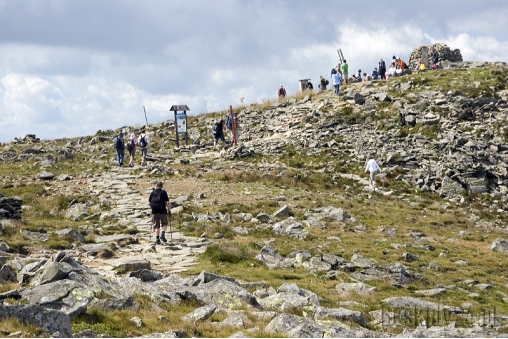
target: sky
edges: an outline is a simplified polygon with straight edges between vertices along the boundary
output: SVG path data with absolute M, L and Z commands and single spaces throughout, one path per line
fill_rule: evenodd
M 0 0 L 0 142 L 6 142 L 30 134 L 46 139 L 92 135 L 98 131 L 145 124 L 144 105 L 149 125 L 175 118 L 169 110 L 172 105 L 188 105 L 190 116 L 241 106 L 241 97 L 245 104 L 260 103 L 276 97 L 278 87 L 283 84 L 289 95 L 298 91 L 298 80 L 311 78 L 316 88 L 320 74 L 329 78 L 330 69 L 339 62 L 337 48 L 341 49 L 351 70 L 361 69 L 370 73 L 382 56 L 385 61 L 396 55 L 407 61 L 413 49 L 439 42 L 445 43 L 452 49 L 459 48 L 465 61 L 508 61 L 508 0 L 385 1 L 379 2 L 359 0 L 219 0 Z

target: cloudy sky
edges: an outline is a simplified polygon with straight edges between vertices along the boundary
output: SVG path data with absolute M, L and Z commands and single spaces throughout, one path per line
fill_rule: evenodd
M 306 0 L 138 0 L 0 0 L 0 143 L 31 133 L 43 139 L 90 135 L 101 129 L 113 129 L 126 125 L 142 125 L 145 120 L 143 109 L 145 105 L 149 124 L 174 117 L 168 110 L 174 104 L 187 104 L 193 114 L 223 110 L 240 104 L 240 97 L 247 103 L 260 102 L 275 97 L 278 86 L 283 83 L 289 94 L 297 92 L 299 79 L 311 78 L 316 86 L 319 75 L 327 76 L 331 67 L 338 63 L 337 48 L 341 48 L 352 69 L 372 70 L 380 57 L 388 59 L 397 54 L 407 61 L 412 49 L 440 41 L 461 50 L 464 60 L 489 61 L 508 61 L 508 0 L 387 1 L 339 0 L 310 1 Z

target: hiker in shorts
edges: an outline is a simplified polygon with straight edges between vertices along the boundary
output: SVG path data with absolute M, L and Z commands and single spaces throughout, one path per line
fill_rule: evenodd
M 376 183 L 375 179 L 377 172 L 383 172 L 372 155 L 368 161 L 367 161 L 365 169 L 365 172 L 370 172 L 369 180 L 370 184 L 370 187 L 376 190 Z
M 348 75 L 349 77 L 348 69 L 348 65 L 345 59 L 344 58 L 344 62 L 341 66 L 342 76 L 345 83 L 348 84 Z
M 152 211 L 152 226 L 155 230 L 156 240 L 155 244 L 160 246 L 161 242 L 167 242 L 165 235 L 168 225 L 168 216 L 169 218 L 168 209 L 170 212 L 171 205 L 167 192 L 163 188 L 163 182 L 157 182 L 156 187 L 151 193 L 148 200 Z M 162 227 L 162 233 L 160 233 L 161 225 Z
M 133 132 L 129 138 L 127 142 L 127 149 L 129 153 L 130 159 L 130 161 L 129 166 L 132 167 L 134 166 L 134 159 L 137 143 L 138 145 L 137 139 L 134 132 Z
M 150 141 L 145 129 L 143 128 L 141 131 L 140 137 L 139 137 L 138 141 L 138 145 L 139 145 L 141 149 L 141 153 L 142 157 L 141 165 L 146 165 L 146 161 L 147 153 L 149 147 Z

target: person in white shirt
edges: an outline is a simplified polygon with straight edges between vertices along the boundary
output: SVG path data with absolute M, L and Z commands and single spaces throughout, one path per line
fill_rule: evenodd
M 150 142 L 148 135 L 147 135 L 145 130 L 144 127 L 141 131 L 141 133 L 138 140 L 138 144 L 141 149 L 142 159 L 141 165 L 146 165 L 146 158 L 148 149 Z
M 365 172 L 370 172 L 369 180 L 371 188 L 372 187 L 375 191 L 376 189 L 376 185 L 375 178 L 378 171 L 382 172 L 381 168 L 379 166 L 376 161 L 372 156 L 366 163 Z

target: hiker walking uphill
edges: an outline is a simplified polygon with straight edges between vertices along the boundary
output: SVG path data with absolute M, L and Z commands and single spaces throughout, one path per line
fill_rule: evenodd
M 374 158 L 374 156 L 371 156 L 369 160 L 367 162 L 365 168 L 365 172 L 370 172 L 369 177 L 370 187 L 376 190 L 376 183 L 375 178 L 377 173 L 382 171 L 381 169 Z
M 220 121 L 215 122 L 212 128 L 212 133 L 214 136 L 214 149 L 218 148 L 217 147 L 218 141 L 219 139 L 222 140 L 223 146 L 225 146 L 224 127 L 224 120 L 222 119 L 218 120 Z
M 114 146 L 116 150 L 118 160 L 118 164 L 119 166 L 123 166 L 124 155 L 125 147 L 123 136 L 123 131 L 120 131 L 118 135 L 117 135 L 115 139 Z
M 151 193 L 148 200 L 150 206 L 152 211 L 152 226 L 155 230 L 156 240 L 156 245 L 160 245 L 162 241 L 167 242 L 165 235 L 168 225 L 168 219 L 170 212 L 168 215 L 168 210 L 170 211 L 171 205 L 167 193 L 163 188 L 163 182 L 157 182 L 156 187 Z M 162 225 L 162 233 L 160 233 L 161 227 Z
M 283 85 L 280 85 L 279 89 L 278 90 L 278 95 L 279 99 L 282 99 L 286 97 L 287 96 L 285 88 L 284 89 Z
M 137 147 L 138 142 L 136 138 L 134 131 L 129 138 L 127 142 L 127 149 L 129 153 L 130 159 L 129 166 L 132 167 L 134 166 L 134 158 L 136 150 L 136 145 Z
M 146 130 L 143 128 L 141 131 L 140 138 L 139 136 L 138 143 L 139 147 L 140 145 L 142 157 L 141 165 L 146 165 L 146 159 L 149 146 L 150 142 L 148 135 L 146 134 Z

